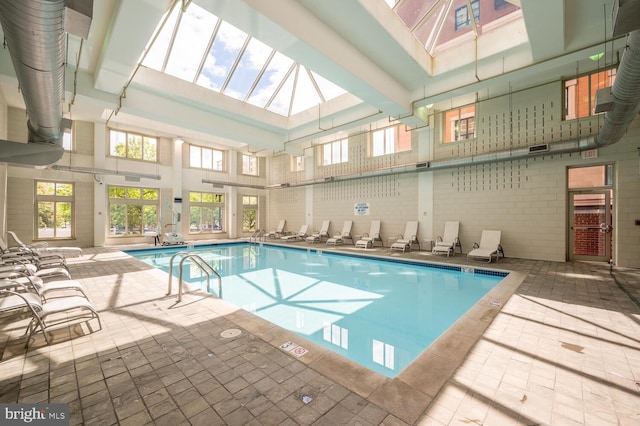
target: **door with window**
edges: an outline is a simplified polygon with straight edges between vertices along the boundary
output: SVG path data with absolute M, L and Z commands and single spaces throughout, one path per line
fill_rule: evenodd
M 571 247 L 570 260 L 584 260 L 609 261 L 612 257 L 612 215 L 611 190 L 595 191 L 575 192 L 571 193 L 571 211 L 570 218 L 572 222 L 570 227 L 571 233 L 570 243 Z
M 569 260 L 608 261 L 613 258 L 613 195 L 613 189 L 606 187 L 611 185 L 612 165 L 599 166 L 569 169 Z

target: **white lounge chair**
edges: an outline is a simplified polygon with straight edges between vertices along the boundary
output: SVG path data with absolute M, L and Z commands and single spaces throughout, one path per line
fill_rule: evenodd
M 437 237 L 435 245 L 432 250 L 432 254 L 446 254 L 448 258 L 450 255 L 454 255 L 456 246 L 460 248 L 460 253 L 463 253 L 459 239 L 459 222 L 455 221 L 447 221 L 445 223 L 444 232 L 442 236 Z
M 78 256 L 82 256 L 83 253 L 81 247 L 53 247 L 49 246 L 46 242 L 38 242 L 28 245 L 19 239 L 15 232 L 11 231 L 7 231 L 7 234 L 12 237 L 12 238 L 19 247 L 26 248 L 33 250 L 40 253 L 49 253 L 51 254 L 61 252 L 72 252 Z
M 280 237 L 281 240 L 288 241 L 292 241 L 301 240 L 307 237 L 308 236 L 307 231 L 308 233 L 308 226 L 309 225 L 306 224 L 302 225 L 298 233 L 289 235 L 287 235 Z
M 351 220 L 344 221 L 342 230 L 340 234 L 337 234 L 327 240 L 326 243 L 328 245 L 332 245 L 343 244 L 345 239 L 349 239 L 352 240 L 351 232 L 352 224 Z
M 399 235 L 397 240 L 391 245 L 390 250 L 398 250 L 404 252 L 406 250 L 410 251 L 413 244 L 420 244 L 417 237 L 418 221 L 408 221 L 405 230 L 404 234 Z
M 95 308 L 84 296 L 69 296 L 52 299 L 44 302 L 40 296 L 34 293 L 27 292 L 23 293 L 0 289 L 0 313 L 7 313 L 12 312 L 19 313 L 29 310 L 32 318 L 27 330 L 27 339 L 24 347 L 28 347 L 31 336 L 39 330 L 43 332 L 47 345 L 51 343 L 46 333 L 51 329 L 83 322 L 88 322 L 93 319 L 98 319 L 99 330 L 101 325 L 99 316 Z
M 501 230 L 483 230 L 481 236 L 480 243 L 474 243 L 473 249 L 467 255 L 468 259 L 484 259 L 490 263 L 495 255 L 497 262 L 499 255 L 505 256 L 501 244 Z
M 37 269 L 55 267 L 62 267 L 67 269 L 66 261 L 63 255 L 58 254 L 38 251 L 26 246 L 19 246 L 9 247 L 5 240 L 0 237 L 0 260 L 3 264 L 20 263 L 31 263 L 37 266 Z
M 312 243 L 318 242 L 322 242 L 323 237 L 324 238 L 329 238 L 329 234 L 328 232 L 330 224 L 330 220 L 324 220 L 319 231 L 314 232 L 314 233 L 307 237 L 306 236 L 306 241 Z
M 265 234 L 265 237 L 272 238 L 279 238 L 284 235 L 284 230 L 286 222 L 286 220 L 285 219 L 281 219 L 277 227 L 269 232 Z
M 380 241 L 381 245 L 384 246 L 384 243 L 380 233 L 381 225 L 381 220 L 372 220 L 369 233 L 363 234 L 355 244 L 356 247 L 361 248 L 372 248 L 375 244 L 376 241 Z
M 79 293 L 83 296 L 88 299 L 87 295 L 84 288 L 80 282 L 75 280 L 65 279 L 44 282 L 42 278 L 29 275 L 23 272 L 13 272 L 0 272 L 0 289 L 32 291 L 41 296 L 44 301 L 49 297 L 57 297 L 61 295 L 65 295 L 71 292 Z

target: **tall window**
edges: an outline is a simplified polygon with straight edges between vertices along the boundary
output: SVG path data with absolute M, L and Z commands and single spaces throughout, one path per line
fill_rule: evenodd
M 460 7 L 455 10 L 455 30 L 457 31 L 469 27 L 471 24 L 471 20 L 467 5 L 465 5 Z M 471 4 L 473 11 L 475 21 L 478 22 L 480 18 L 479 0 L 472 0 Z
M 58 239 L 72 238 L 74 233 L 73 221 L 74 215 L 74 183 L 40 181 L 36 181 L 35 195 L 36 201 L 36 219 L 37 239 Z
M 592 73 L 576 78 L 565 81 L 565 103 L 564 107 L 565 119 L 573 119 L 586 117 L 594 115 L 595 101 L 596 92 L 600 89 L 612 86 L 615 80 L 616 72 L 615 67 L 607 70 Z
M 406 151 L 411 149 L 411 133 L 405 130 L 404 126 L 394 126 L 372 132 L 371 137 L 371 150 L 372 156 L 378 156 L 390 154 L 397 152 Z
M 72 141 L 73 141 L 71 129 L 65 130 L 62 135 L 62 146 L 64 150 L 68 151 L 72 151 L 73 149 L 73 145 Z
M 323 160 L 323 166 L 334 164 L 336 164 L 348 161 L 348 137 L 343 139 L 327 143 L 322 146 Z
M 242 196 L 242 228 L 243 232 L 251 232 L 257 230 L 257 223 L 258 201 L 258 196 Z
M 445 143 L 470 139 L 475 138 L 475 105 L 470 105 L 452 110 L 445 113 L 444 128 L 445 137 L 444 140 Z
M 158 230 L 158 219 L 159 189 L 110 186 L 109 189 L 109 221 L 110 225 L 109 236 L 134 236 L 148 234 L 155 234 Z
M 190 224 L 189 233 L 210 233 L 223 230 L 224 208 L 224 194 L 220 194 L 204 192 L 189 192 L 190 212 Z
M 110 130 L 110 155 L 112 156 L 153 162 L 157 161 L 157 138 L 139 134 L 114 130 Z
M 254 156 L 243 154 L 242 157 L 242 174 L 255 176 L 259 176 L 258 165 L 258 158 Z
M 195 168 L 212 169 L 210 170 L 222 171 L 224 170 L 223 157 L 223 151 L 205 147 L 190 145 L 189 157 L 190 167 Z
M 291 156 L 291 171 L 295 172 L 300 171 L 304 171 L 304 156 Z

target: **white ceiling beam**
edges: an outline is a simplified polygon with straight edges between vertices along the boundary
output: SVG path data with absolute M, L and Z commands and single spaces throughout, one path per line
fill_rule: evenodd
M 98 46 L 101 50 L 94 74 L 94 85 L 96 89 L 112 93 L 120 93 L 131 78 L 136 68 L 141 55 L 170 4 L 171 0 L 122 0 L 117 2 L 112 14 L 109 27 L 102 44 Z

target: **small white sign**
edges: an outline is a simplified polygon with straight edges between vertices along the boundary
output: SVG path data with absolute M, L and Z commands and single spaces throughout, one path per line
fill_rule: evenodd
M 280 346 L 281 349 L 288 352 L 291 351 L 299 346 L 300 345 L 298 345 L 291 341 L 289 341 L 281 345 Z
M 359 216 L 365 215 L 369 215 L 370 208 L 369 203 L 355 203 L 354 206 L 354 215 Z
M 588 150 L 582 151 L 581 155 L 583 159 L 587 159 L 596 158 L 598 157 L 598 150 L 596 149 L 592 149 Z

